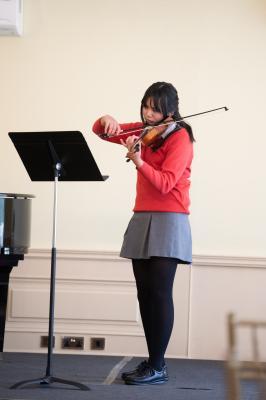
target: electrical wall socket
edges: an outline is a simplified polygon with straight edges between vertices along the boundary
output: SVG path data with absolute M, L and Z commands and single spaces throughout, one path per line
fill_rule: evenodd
M 72 336 L 74 337 L 63 337 L 62 340 L 62 348 L 65 349 L 72 349 L 83 350 L 84 348 L 84 337 L 76 337 Z
M 48 336 L 41 336 L 40 345 L 40 347 L 48 347 Z M 55 336 L 53 336 L 53 348 L 55 345 Z
M 105 348 L 105 338 L 101 338 L 97 337 L 99 338 L 91 338 L 91 347 L 90 345 L 91 350 L 104 350 Z

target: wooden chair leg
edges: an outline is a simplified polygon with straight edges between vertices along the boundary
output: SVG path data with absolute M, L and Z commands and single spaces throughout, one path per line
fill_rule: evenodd
M 227 398 L 229 400 L 240 400 L 240 381 L 237 372 L 236 368 L 231 366 L 228 366 L 227 369 L 227 391 L 228 389 Z

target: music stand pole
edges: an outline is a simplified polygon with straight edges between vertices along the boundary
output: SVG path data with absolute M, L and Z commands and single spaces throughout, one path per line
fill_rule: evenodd
M 54 323 L 54 309 L 55 287 L 56 265 L 56 231 L 57 211 L 58 177 L 60 175 L 61 163 L 56 163 L 54 170 L 55 174 L 54 187 L 54 192 L 53 215 L 53 225 L 52 238 L 51 261 L 51 265 L 50 288 L 50 292 L 49 315 L 49 319 L 48 342 L 48 348 L 47 361 L 46 374 L 45 378 L 51 377 L 51 361 L 53 350 L 53 345 Z
M 50 291 L 49 316 L 48 344 L 47 364 L 46 371 L 46 375 L 44 379 L 47 378 L 49 379 L 51 376 L 51 360 L 53 351 L 54 321 L 54 310 L 55 288 L 56 264 L 56 239 L 57 217 L 57 207 L 58 185 L 58 177 L 60 176 L 61 164 L 57 162 L 54 167 L 54 191 L 53 214 L 53 223 L 52 238 L 51 261 Z

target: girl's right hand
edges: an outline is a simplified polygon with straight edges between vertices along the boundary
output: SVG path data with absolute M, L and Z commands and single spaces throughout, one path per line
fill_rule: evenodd
M 110 115 L 106 115 L 101 118 L 101 124 L 104 128 L 104 133 L 111 135 L 118 135 L 122 130 L 120 127 L 119 123 L 111 116 Z

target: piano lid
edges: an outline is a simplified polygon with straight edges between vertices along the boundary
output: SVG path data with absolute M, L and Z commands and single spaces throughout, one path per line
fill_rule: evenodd
M 34 195 L 26 194 L 22 194 L 6 193 L 0 193 L 0 198 L 35 198 L 35 196 Z

